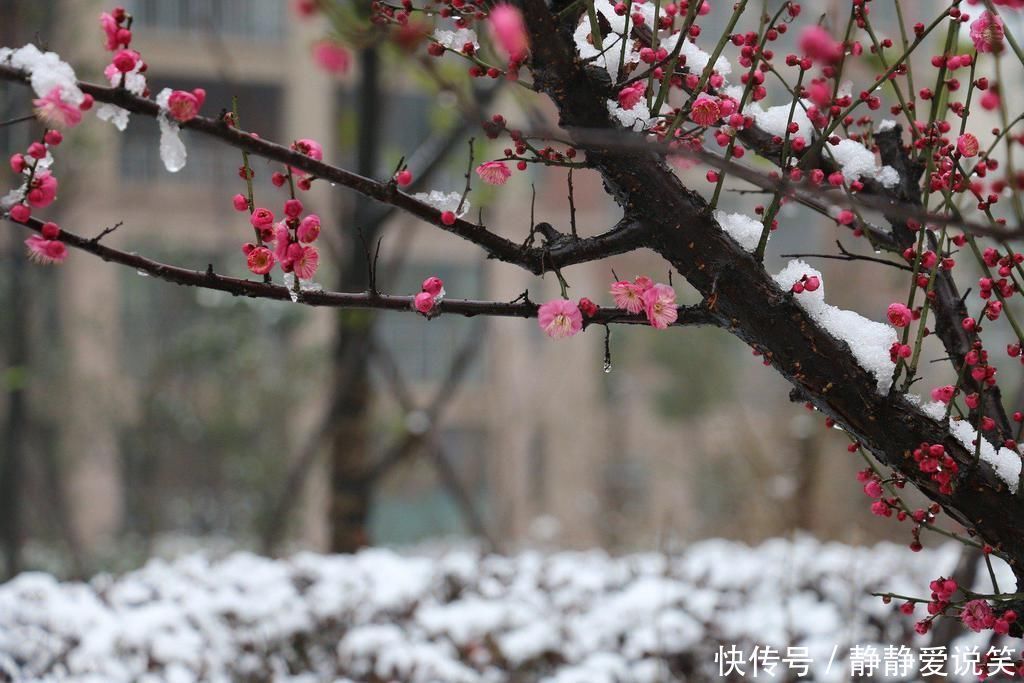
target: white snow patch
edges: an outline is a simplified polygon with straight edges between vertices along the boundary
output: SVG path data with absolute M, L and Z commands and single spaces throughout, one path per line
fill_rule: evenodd
M 834 337 L 847 343 L 859 365 L 870 372 L 876 378 L 878 393 L 885 394 L 890 388 L 895 365 L 890 358 L 889 349 L 897 339 L 896 330 L 891 326 L 868 319 L 853 311 L 843 310 L 824 302 L 824 282 L 821 273 L 801 260 L 793 259 L 781 272 L 774 276 L 774 280 L 786 292 L 805 275 L 818 277 L 822 284 L 813 292 L 806 291 L 795 295 L 797 301 L 813 319 Z
M 889 166 L 879 167 L 876 161 L 874 152 L 858 142 L 848 139 L 843 139 L 834 145 L 829 142 L 829 149 L 836 162 L 840 165 L 844 178 L 849 182 L 862 177 L 874 178 L 885 187 L 894 187 L 900 180 L 897 172 Z
M 434 31 L 433 37 L 440 44 L 450 49 L 460 52 L 463 50 L 464 45 L 468 43 L 472 44 L 475 50 L 479 50 L 480 47 L 477 36 L 474 30 L 467 28 L 462 28 L 454 31 L 438 29 Z
M 680 55 L 686 58 L 685 66 L 694 74 L 702 74 L 711 58 L 710 54 L 702 50 L 693 42 L 683 37 L 681 33 L 677 33 L 663 39 L 660 44 L 670 53 L 674 50 L 678 42 L 682 37 L 683 43 L 680 48 Z M 721 54 L 715 62 L 714 70 L 723 76 L 729 76 L 732 72 L 732 63 Z
M 38 97 L 46 97 L 55 87 L 60 89 L 62 98 L 66 103 L 77 106 L 83 102 L 84 95 L 77 85 L 77 80 L 73 67 L 62 61 L 57 53 L 40 51 L 35 45 L 29 44 L 17 49 L 0 48 L 0 62 L 25 71 L 30 75 L 30 84 Z
M 812 139 L 815 130 L 802 104 L 806 106 L 807 102 L 799 103 L 794 107 L 789 103 L 764 109 L 757 103 L 752 102 L 746 105 L 744 113 L 753 117 L 757 126 L 774 136 L 785 138 L 790 120 L 790 113 L 792 108 L 792 122 L 797 124 L 799 131 L 789 137 L 802 136 L 808 144 Z M 741 87 L 739 96 L 734 97 L 738 101 L 743 92 Z
M 470 203 L 468 199 L 463 203 L 462 211 L 457 211 L 462 195 L 458 192 L 451 192 L 447 193 L 437 190 L 433 190 L 428 193 L 417 193 L 412 196 L 416 199 L 425 203 L 441 211 L 451 211 L 456 213 L 459 218 L 464 215 L 470 210 Z
M 605 36 L 602 41 L 602 50 L 598 50 L 589 40 L 591 34 L 589 22 L 585 15 L 574 33 L 574 41 L 581 59 L 606 69 L 613 80 L 617 80 L 622 56 L 622 39 L 620 35 L 612 34 Z M 627 45 L 624 65 L 639 63 L 639 53 Z
M 726 233 L 730 235 L 745 250 L 753 252 L 757 248 L 764 227 L 763 223 L 749 216 L 738 213 L 727 213 L 717 209 L 713 216 Z
M 96 107 L 96 114 L 99 119 L 110 122 L 122 133 L 127 127 L 130 115 L 128 111 L 118 106 L 110 104 L 101 104 Z M 140 70 L 144 63 L 140 58 L 131 72 L 124 73 L 124 86 L 127 91 L 140 96 L 146 91 L 146 77 Z M 120 86 L 122 74 L 108 67 L 106 75 L 111 87 Z
M 1022 466 L 1021 456 L 1013 450 L 1003 447 L 998 450 L 985 438 L 979 437 L 977 432 L 968 420 L 959 420 L 950 418 L 950 433 L 960 441 L 969 452 L 974 453 L 978 447 L 975 441 L 980 438 L 980 456 L 981 460 L 990 464 L 998 477 L 1006 484 L 1011 493 L 1016 493 Z
M 631 109 L 627 110 L 622 108 L 616 100 L 607 100 L 607 107 L 610 114 L 624 127 L 638 132 L 649 128 L 652 124 L 651 113 L 645 100 L 642 97 Z

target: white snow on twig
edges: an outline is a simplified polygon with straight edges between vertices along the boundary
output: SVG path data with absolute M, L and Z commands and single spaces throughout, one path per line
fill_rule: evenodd
M 111 122 L 118 130 L 123 132 L 127 127 L 131 115 L 128 111 L 116 105 L 108 104 L 99 104 L 96 109 L 96 114 L 99 119 Z M 132 70 L 124 74 L 124 86 L 127 91 L 135 95 L 141 96 L 146 90 L 146 77 L 140 70 L 144 63 L 140 58 Z M 122 74 L 108 68 L 107 77 L 111 86 L 116 87 L 120 86 Z
M 470 208 L 470 203 L 468 199 L 463 202 L 462 211 L 457 211 L 462 195 L 458 192 L 450 192 L 446 193 L 438 190 L 433 190 L 428 193 L 417 193 L 411 196 L 416 199 L 429 205 L 441 211 L 452 211 L 460 218 L 468 212 Z
M 683 43 L 680 49 L 680 56 L 685 58 L 685 65 L 692 74 L 701 75 L 706 68 L 711 57 L 710 53 L 703 51 L 693 42 L 683 37 L 680 32 L 662 39 L 661 45 L 670 53 L 674 50 L 679 40 L 683 38 Z M 715 63 L 714 70 L 723 76 L 729 76 L 732 72 L 732 63 L 723 55 L 719 55 Z
M 873 321 L 853 311 L 844 310 L 824 302 L 824 280 L 819 272 L 801 260 L 795 259 L 773 278 L 783 291 L 790 291 L 793 285 L 805 275 L 818 277 L 821 283 L 816 291 L 805 291 L 795 295 L 797 303 L 806 310 L 810 317 L 834 337 L 847 343 L 855 359 L 861 367 L 868 371 L 875 377 L 879 393 L 886 394 L 891 386 L 895 365 L 890 357 L 889 349 L 897 339 L 896 330 L 890 325 Z
M 752 252 L 757 248 L 764 226 L 762 222 L 744 214 L 736 213 L 727 213 L 717 209 L 714 213 L 715 219 L 723 229 L 729 235 L 745 250 Z
M 991 465 L 995 473 L 1007 486 L 1011 493 L 1017 492 L 1022 465 L 1021 456 L 1016 452 L 1005 447 L 997 449 L 985 438 L 981 436 L 980 451 L 980 458 Z M 961 420 L 950 418 L 950 430 L 953 435 L 972 454 L 979 448 L 975 441 L 980 437 L 972 424 L 967 420 Z
M 830 142 L 828 146 L 835 161 L 840 165 L 843 175 L 847 182 L 862 178 L 873 178 L 885 187 L 894 187 L 899 181 L 898 171 L 889 166 L 879 166 L 875 157 L 875 153 L 859 142 L 848 139 L 843 139 L 833 146 Z
M 472 44 L 475 50 L 479 50 L 480 47 L 476 33 L 471 29 L 467 28 L 464 28 L 453 31 L 440 29 L 435 30 L 433 36 L 436 41 L 445 47 L 456 51 L 461 52 L 467 43 Z
M 40 51 L 35 45 L 28 44 L 18 49 L 0 48 L 0 62 L 25 71 L 30 75 L 30 84 L 37 96 L 41 98 L 46 96 L 55 88 L 59 88 L 63 102 L 76 106 L 80 105 L 84 99 L 84 95 L 77 85 L 77 79 L 73 68 L 61 59 L 57 53 Z
M 624 127 L 638 132 L 645 130 L 653 125 L 656 121 L 651 117 L 651 113 L 645 100 L 642 98 L 630 109 L 623 109 L 616 100 L 608 99 L 606 105 L 610 114 L 616 120 Z

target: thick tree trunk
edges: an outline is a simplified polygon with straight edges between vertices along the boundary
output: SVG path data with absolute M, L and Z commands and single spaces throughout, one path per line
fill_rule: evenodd
M 24 451 L 28 420 L 26 382 L 28 374 L 27 299 L 31 292 L 26 283 L 25 259 L 20 254 L 22 247 L 19 233 L 11 231 L 9 235 L 11 257 L 8 282 L 11 294 L 7 304 L 10 326 L 6 335 L 6 354 L 9 382 L 7 393 L 7 408 L 4 423 L 2 456 L 0 456 L 0 541 L 3 545 L 4 563 L 4 575 L 9 577 L 21 570 L 21 549 L 23 537 L 21 506 L 22 502 L 21 492 L 24 487 Z
M 333 552 L 353 552 L 369 541 L 366 529 L 373 485 L 365 475 L 373 461 L 368 425 L 371 391 L 367 360 L 369 355 L 375 317 L 373 311 L 342 311 L 337 314 L 333 354 L 332 389 L 335 393 L 330 401 L 335 408 L 335 423 L 330 436 L 331 481 L 329 510 L 330 548 Z M 357 173 L 372 177 L 379 171 L 381 98 L 380 79 L 380 57 L 375 47 L 362 51 L 359 61 L 361 72 L 358 97 L 359 132 Z M 376 244 L 381 223 L 367 220 L 371 202 L 360 194 L 352 211 L 346 211 L 340 222 L 348 241 L 347 256 L 343 262 L 337 291 L 365 291 L 370 287 L 366 250 Z

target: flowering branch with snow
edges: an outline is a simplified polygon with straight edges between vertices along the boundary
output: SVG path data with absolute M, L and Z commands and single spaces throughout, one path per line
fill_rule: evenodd
M 898 0 L 899 37 L 889 38 L 875 19 L 872 0 L 850 0 L 838 25 L 810 20 L 799 2 L 783 2 L 774 15 L 756 15 L 744 0 L 731 5 L 703 0 L 591 0 L 575 3 L 522 0 L 485 8 L 459 0 L 371 4 L 369 19 L 376 33 L 410 54 L 467 59 L 469 78 L 507 78 L 547 97 L 559 112 L 559 131 L 524 131 L 498 112 L 480 123 L 489 140 L 508 139 L 503 152 L 473 167 L 464 192 L 407 193 L 414 174 L 403 163 L 384 181 L 326 163 L 323 147 L 308 137 L 281 145 L 242 129 L 238 112 L 202 117 L 205 92 L 165 91 L 150 99 L 142 56 L 130 49 L 133 20 L 121 9 L 102 16 L 109 87 L 78 82 L 70 66 L 33 46 L 0 52 L 0 78 L 32 86 L 44 136 L 10 162 L 20 181 L 1 206 L 9 220 L 35 231 L 27 243 L 34 259 L 63 261 L 67 245 L 180 284 L 306 304 L 409 310 L 429 318 L 441 313 L 533 317 L 552 339 L 572 338 L 590 324 L 645 323 L 657 329 L 684 324 L 714 324 L 736 335 L 794 386 L 793 395 L 845 430 L 870 466 L 861 479 L 875 513 L 912 523 L 912 548 L 919 550 L 921 529 L 949 534 L 1006 561 L 1020 582 L 1024 580 L 1024 489 L 1019 443 L 1024 412 L 1009 412 L 1002 400 L 995 357 L 1024 362 L 1024 312 L 1016 305 L 1024 275 L 1024 255 L 1013 246 L 1024 225 L 1013 151 L 1024 139 L 1006 104 L 1007 68 L 1024 69 L 1024 53 L 999 13 L 1019 9 L 1017 2 L 953 0 L 930 8 L 922 21 L 908 26 Z M 192 129 L 242 151 L 245 188 L 231 200 L 249 218 L 253 239 L 241 248 L 256 282 L 157 263 L 63 231 L 33 215 L 57 197 L 52 152 L 95 100 L 98 114 L 123 129 L 132 113 L 159 119 L 162 157 L 170 172 L 186 163 L 179 130 Z M 448 297 L 442 281 L 430 276 L 412 297 L 323 291 L 312 281 L 319 265 L 320 217 L 306 213 L 300 194 L 321 179 L 341 185 L 481 247 L 486 256 L 560 281 L 562 297 L 540 304 L 460 301 Z M 826 303 L 824 276 L 799 258 L 772 275 L 762 264 L 773 231 L 787 229 L 781 209 L 790 201 L 803 204 L 887 256 L 866 257 L 895 264 L 907 277 L 907 296 L 869 318 Z M 521 243 L 466 218 L 472 181 L 505 187 L 532 163 L 598 174 L 624 214 L 608 231 L 579 237 L 572 206 L 568 233 L 533 219 Z M 590 298 L 569 299 L 566 268 L 643 248 L 659 253 L 702 299 L 697 306 L 678 306 L 675 287 L 641 276 L 608 283 L 612 309 Z M 943 613 L 1017 632 L 1017 598 L 1009 593 L 991 621 L 973 594 L 958 602 L 944 579 L 933 585 L 935 610 L 921 628 Z M 929 338 L 943 346 L 952 382 L 928 390 L 931 402 L 913 393 Z M 742 180 L 767 193 L 752 217 L 720 209 L 723 193 Z M 271 179 L 288 194 L 277 203 L 253 196 L 251 154 L 279 164 Z M 334 72 L 348 68 L 345 49 L 329 42 L 315 46 L 318 62 Z M 973 261 L 980 273 L 977 302 L 960 293 L 958 261 Z M 910 510 L 892 489 L 913 484 L 933 501 L 927 509 Z M 1012 340 L 1003 355 L 985 344 L 984 330 L 1005 322 Z M 706 164 L 707 198 L 695 189 L 682 166 Z M 992 111 L 1000 122 L 987 133 L 971 123 L 970 113 Z M 716 11 L 727 27 L 714 36 L 702 36 L 702 23 Z M 774 51 L 790 31 L 797 32 L 792 50 L 781 56 Z M 743 160 L 749 152 L 775 167 L 768 174 Z M 888 113 L 906 124 L 873 118 L 888 98 Z M 921 58 L 937 37 L 943 47 L 922 66 Z M 322 11 L 329 3 L 303 2 L 304 13 Z M 783 94 L 784 104 L 765 105 L 774 89 Z M 939 524 L 943 510 L 957 530 Z M 273 284 L 277 269 L 286 285 Z

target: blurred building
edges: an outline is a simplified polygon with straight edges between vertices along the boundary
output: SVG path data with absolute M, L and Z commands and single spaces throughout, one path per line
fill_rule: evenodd
M 416 400 L 428 406 L 466 339 L 483 347 L 445 412 L 438 442 L 493 534 L 506 545 L 533 542 L 630 548 L 721 534 L 752 540 L 798 527 L 854 541 L 865 527 L 872 536 L 900 530 L 871 518 L 852 476 L 861 463 L 846 455 L 842 436 L 822 433 L 818 417 L 784 401 L 789 387 L 736 340 L 715 330 L 614 328 L 610 337 L 611 371 L 606 373 L 603 328 L 560 342 L 548 341 L 532 322 L 502 319 L 476 320 L 383 313 L 376 334 Z M 31 275 L 34 309 L 49 316 L 34 323 L 31 368 L 50 368 L 30 390 L 37 429 L 31 453 L 47 452 L 60 469 L 74 538 L 89 552 L 120 538 L 151 538 L 163 532 L 253 539 L 294 455 L 311 436 L 325 399 L 332 311 L 241 300 L 153 281 L 75 252 L 63 266 Z M 283 143 L 305 136 L 323 142 L 329 161 L 350 160 L 357 135 L 351 80 L 334 81 L 313 67 L 308 48 L 324 32 L 321 23 L 292 20 L 280 0 L 136 0 L 126 5 L 135 18 L 134 45 L 146 59 L 151 90 L 204 87 L 208 116 L 237 102 L 243 127 Z M 120 222 L 108 243 L 180 265 L 245 276 L 240 249 L 249 229 L 229 201 L 241 189 L 239 152 L 189 133 L 187 168 L 168 174 L 159 160 L 157 122 L 134 116 L 125 134 L 90 116 L 58 153 L 61 221 L 71 230 L 89 235 Z M 527 289 L 534 302 L 558 296 L 558 284 L 483 259 L 475 247 L 426 225 L 396 215 L 385 230 L 381 260 L 386 292 L 414 293 L 425 276 L 441 275 L 450 297 L 511 300 Z M 428 457 L 421 454 L 389 472 L 375 499 L 372 531 L 380 543 L 408 543 L 439 535 L 467 533 L 465 521 Z M 384 177 L 435 130 L 459 116 L 454 97 L 387 63 Z M 499 192 L 476 187 L 469 198 L 491 228 L 517 241 L 528 235 L 532 184 L 536 189 L 536 217 L 564 228 L 568 223 L 566 172 L 540 169 L 517 175 Z M 89 80 L 98 80 L 106 58 L 95 18 L 103 6 L 88 1 L 60 4 L 80 18 L 43 33 Z M 572 295 L 607 302 L 612 273 L 668 280 L 667 265 L 649 253 L 565 269 Z M 771 245 L 770 270 L 785 262 L 778 254 L 828 252 L 836 230 L 787 205 Z M 900 277 L 875 266 L 839 264 L 848 285 L 828 298 L 866 313 L 882 311 Z M 319 181 L 302 201 L 325 219 L 321 282 L 334 282 L 340 232 L 359 228 L 336 221 L 352 194 Z M 291 538 L 297 546 L 325 547 L 326 466 L 322 461 L 305 481 Z M 423 429 L 421 413 L 400 410 L 385 375 L 377 369 L 373 434 L 382 455 L 406 430 Z M 592 173 L 574 177 L 581 235 L 602 232 L 620 216 Z M 459 149 L 429 187 L 460 192 L 467 158 Z M 257 203 L 277 208 L 284 196 L 267 182 L 273 168 L 257 158 Z M 728 197 L 728 209 L 750 211 L 760 198 L 737 195 Z M 30 491 L 54 494 L 35 467 Z M 512 97 L 492 109 L 520 120 Z M 501 145 L 477 145 L 478 157 L 500 154 Z M 677 273 L 674 284 L 685 300 L 695 300 Z M 24 42 L 39 29 L 27 22 L 19 28 Z M 32 522 L 44 537 L 49 525 L 37 514 Z M 25 91 L 2 89 L 23 104 Z

